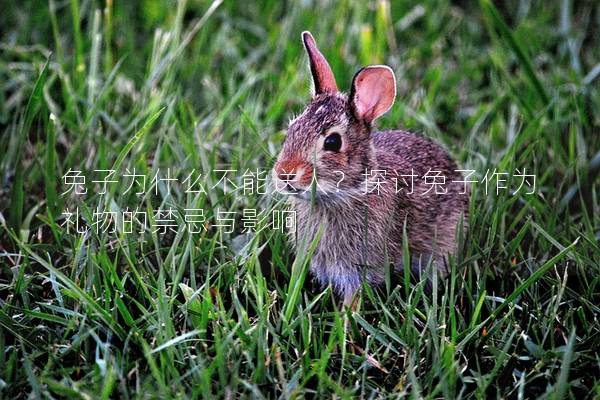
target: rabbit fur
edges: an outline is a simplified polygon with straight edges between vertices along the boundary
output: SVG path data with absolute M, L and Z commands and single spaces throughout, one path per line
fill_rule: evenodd
M 441 274 L 446 274 L 446 257 L 457 250 L 457 226 L 468 227 L 469 190 L 457 165 L 445 150 L 427 138 L 401 130 L 374 131 L 372 122 L 392 106 L 396 94 L 394 72 L 387 66 L 372 66 L 361 69 L 354 77 L 349 95 L 338 91 L 332 71 L 309 32 L 303 32 L 302 39 L 308 55 L 314 90 L 312 100 L 301 114 L 290 122 L 282 149 L 273 170 L 273 180 L 278 191 L 286 193 L 290 208 L 296 212 L 296 228 L 288 233 L 297 252 L 305 251 L 312 240 L 321 232 L 310 262 L 310 271 L 322 285 L 330 285 L 346 304 L 350 303 L 364 281 L 373 286 L 384 282 L 386 265 L 392 264 L 395 272 L 402 271 L 403 232 L 405 227 L 411 256 L 411 270 L 421 272 L 430 260 Z M 444 178 L 443 193 L 437 193 L 422 177 L 437 170 Z M 377 190 L 368 187 L 367 176 L 377 170 L 384 182 Z

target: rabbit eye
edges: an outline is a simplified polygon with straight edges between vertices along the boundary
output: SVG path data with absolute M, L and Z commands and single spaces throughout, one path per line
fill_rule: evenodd
M 331 134 L 325 138 L 323 148 L 327 151 L 332 151 L 337 152 L 341 149 L 342 143 L 342 139 L 339 133 L 333 133 Z

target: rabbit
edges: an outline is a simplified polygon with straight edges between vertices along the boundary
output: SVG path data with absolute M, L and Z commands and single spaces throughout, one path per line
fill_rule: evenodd
M 310 32 L 304 31 L 301 37 L 308 57 L 313 89 L 312 100 L 300 115 L 290 121 L 282 149 L 273 167 L 273 181 L 278 192 L 286 194 L 289 207 L 295 212 L 296 224 L 289 234 L 297 252 L 306 250 L 299 243 L 310 243 L 320 234 L 310 261 L 310 272 L 322 286 L 330 285 L 348 307 L 364 282 L 374 286 L 384 282 L 386 266 L 393 265 L 394 274 L 403 270 L 403 232 L 406 227 L 412 271 L 420 272 L 431 262 L 442 276 L 447 274 L 446 257 L 457 250 L 457 233 L 460 226 L 466 231 L 468 223 L 469 187 L 456 164 L 446 151 L 427 138 L 400 130 L 375 131 L 373 122 L 392 107 L 396 96 L 395 76 L 390 66 L 378 65 L 364 67 L 355 74 L 348 95 L 339 91 L 332 71 Z M 439 171 L 446 181 L 438 193 L 434 193 L 424 177 L 432 171 Z M 368 178 L 373 171 L 377 171 L 387 179 L 375 191 L 368 188 Z M 413 186 L 406 185 L 411 179 Z

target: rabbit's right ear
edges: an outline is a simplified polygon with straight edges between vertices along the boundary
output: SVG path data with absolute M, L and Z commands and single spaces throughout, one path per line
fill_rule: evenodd
M 370 123 L 388 111 L 392 106 L 394 102 L 396 94 L 396 85 L 394 73 L 390 67 L 382 65 L 376 65 L 363 68 L 357 72 L 353 80 L 350 96 L 354 112 L 357 118 L 365 120 Z
M 302 40 L 305 48 L 308 55 L 314 88 L 314 95 L 325 93 L 330 93 L 338 91 L 334 75 L 328 63 L 325 58 L 319 50 L 313 37 L 310 32 L 304 31 L 302 34 Z

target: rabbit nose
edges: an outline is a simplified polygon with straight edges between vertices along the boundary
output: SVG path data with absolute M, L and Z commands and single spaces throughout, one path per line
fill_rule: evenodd
M 293 160 L 285 160 L 277 163 L 275 169 L 277 176 L 280 180 L 291 181 L 296 177 L 297 169 L 299 163 Z

